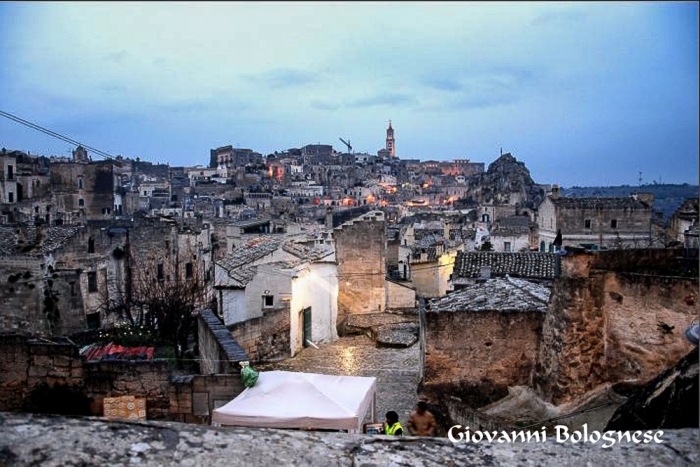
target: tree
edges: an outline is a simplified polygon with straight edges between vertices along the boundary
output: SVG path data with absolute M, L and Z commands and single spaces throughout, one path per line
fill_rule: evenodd
M 188 348 L 188 338 L 196 329 L 196 312 L 203 307 L 208 306 L 206 288 L 202 271 L 193 264 L 187 265 L 182 278 L 175 274 L 175 278 L 149 276 L 147 268 L 138 268 L 135 274 L 130 267 L 130 255 L 127 247 L 126 262 L 123 268 L 119 265 L 120 274 L 102 289 L 98 310 L 106 316 L 115 316 L 118 321 L 140 330 L 146 330 L 156 341 L 172 346 L 178 362 L 178 366 L 182 367 L 182 359 Z
M 486 240 L 481 246 L 479 249 L 479 251 L 493 251 L 494 248 L 493 247 L 492 243 L 488 240 Z

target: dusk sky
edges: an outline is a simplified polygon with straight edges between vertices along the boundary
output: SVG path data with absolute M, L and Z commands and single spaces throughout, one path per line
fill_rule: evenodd
M 403 159 L 469 160 L 491 164 L 504 149 L 526 164 L 535 182 L 571 186 L 616 185 L 644 183 L 698 183 L 699 107 L 698 2 L 563 3 L 379 2 L 92 3 L 76 2 L 0 3 L 0 109 L 109 153 L 174 165 L 208 165 L 210 149 L 230 144 L 266 154 L 312 143 L 331 144 L 338 150 L 346 149 L 338 137 L 351 141 L 354 151 L 375 154 L 382 148 L 389 119 L 395 130 L 397 156 Z M 0 116 L 0 146 L 45 155 L 70 155 L 71 145 Z

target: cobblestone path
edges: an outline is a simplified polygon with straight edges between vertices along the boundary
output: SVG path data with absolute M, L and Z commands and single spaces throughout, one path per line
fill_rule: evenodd
M 311 347 L 305 349 L 292 358 L 281 361 L 259 365 L 257 369 L 264 371 L 279 370 L 354 376 L 372 376 L 377 378 L 377 421 L 384 422 L 384 414 L 390 410 L 395 410 L 399 415 L 401 423 L 405 426 L 408 417 L 416 402 L 420 360 L 418 343 L 408 348 L 377 348 L 368 335 L 354 335 L 341 338 L 335 342 L 319 346 L 318 350 Z M 369 411 L 365 422 L 369 421 Z

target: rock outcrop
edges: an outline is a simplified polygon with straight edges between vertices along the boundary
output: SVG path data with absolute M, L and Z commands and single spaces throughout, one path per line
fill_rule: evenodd
M 470 177 L 469 182 L 470 189 L 466 196 L 472 198 L 482 204 L 505 204 L 518 205 L 532 209 L 536 208 L 542 201 L 545 195 L 544 190 L 536 185 L 524 163 L 519 161 L 509 153 L 505 153 L 490 165 L 485 173 L 476 174 Z
M 639 389 L 614 413 L 605 430 L 633 430 L 691 428 L 700 426 L 698 417 L 700 393 L 698 376 L 700 367 L 697 348 L 685 357 L 675 366 L 666 370 L 648 384 Z

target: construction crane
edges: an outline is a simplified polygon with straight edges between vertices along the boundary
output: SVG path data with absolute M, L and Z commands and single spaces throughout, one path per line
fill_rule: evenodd
M 348 149 L 348 153 L 352 153 L 352 147 L 349 141 L 347 143 L 343 138 L 339 138 L 340 141 L 346 145 Z

